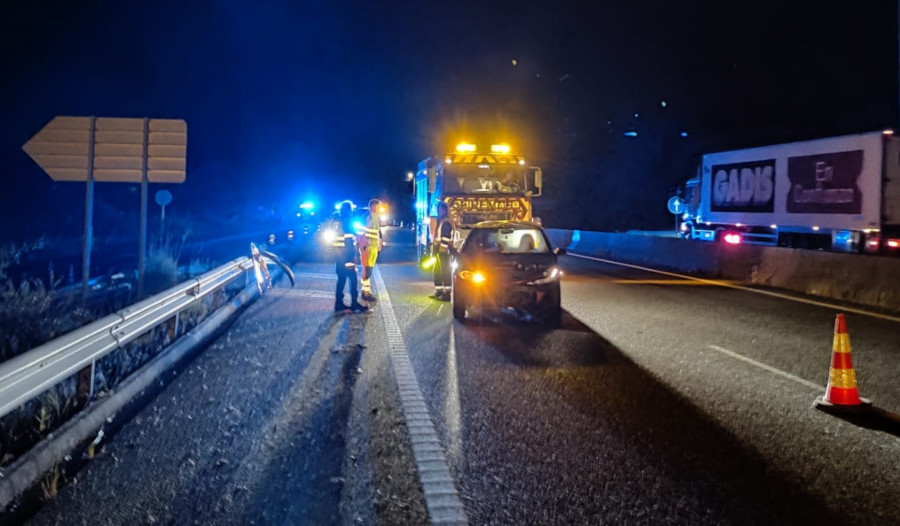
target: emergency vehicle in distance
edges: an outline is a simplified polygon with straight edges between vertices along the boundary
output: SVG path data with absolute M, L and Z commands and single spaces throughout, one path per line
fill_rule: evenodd
M 523 156 L 513 152 L 509 144 L 494 144 L 481 150 L 475 144 L 464 142 L 445 155 L 429 157 L 419 162 L 414 182 L 416 217 L 416 236 L 417 254 L 420 260 L 428 253 L 434 230 L 438 203 L 442 201 L 447 203 L 450 216 L 456 228 L 453 241 L 454 247 L 458 248 L 471 228 L 479 222 L 500 220 L 533 221 L 532 198 L 542 195 L 542 172 L 540 168 L 527 165 Z

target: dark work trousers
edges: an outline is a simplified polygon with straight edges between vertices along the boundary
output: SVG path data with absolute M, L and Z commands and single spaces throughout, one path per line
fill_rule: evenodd
M 335 303 L 336 307 L 344 302 L 344 293 L 345 283 L 349 280 L 349 284 L 351 299 L 351 304 L 357 303 L 358 287 L 358 280 L 355 266 L 348 268 L 344 266 L 344 262 L 338 261 L 335 265 L 337 277 L 336 296 Z
M 450 255 L 447 253 L 438 252 L 433 271 L 434 283 L 436 291 L 442 293 L 451 291 L 451 274 Z

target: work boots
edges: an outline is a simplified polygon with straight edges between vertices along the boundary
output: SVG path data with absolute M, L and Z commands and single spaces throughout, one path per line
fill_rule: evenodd
M 360 298 L 368 302 L 371 301 L 376 301 L 377 297 L 373 294 L 372 293 L 367 291 L 363 291 Z

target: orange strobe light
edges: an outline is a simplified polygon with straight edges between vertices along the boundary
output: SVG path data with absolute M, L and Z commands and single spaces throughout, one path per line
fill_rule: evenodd
M 835 322 L 833 350 L 829 378 L 824 396 L 816 399 L 815 406 L 826 411 L 845 412 L 857 412 L 867 410 L 871 407 L 870 401 L 859 396 L 856 376 L 851 357 L 851 347 L 844 314 L 837 314 Z

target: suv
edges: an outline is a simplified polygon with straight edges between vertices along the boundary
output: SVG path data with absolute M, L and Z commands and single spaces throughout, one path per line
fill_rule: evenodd
M 560 279 L 562 273 L 557 265 L 558 256 L 565 253 L 564 249 L 553 249 L 544 230 L 536 223 L 508 221 L 489 221 L 476 224 L 471 230 L 458 251 L 453 250 L 452 303 L 453 316 L 462 322 L 471 310 L 512 312 L 526 319 L 542 318 L 547 325 L 556 326 L 561 324 Z

